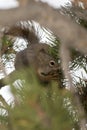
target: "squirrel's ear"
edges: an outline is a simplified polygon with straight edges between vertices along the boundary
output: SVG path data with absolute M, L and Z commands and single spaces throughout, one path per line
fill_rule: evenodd
M 49 49 L 49 45 L 48 45 L 44 43 L 40 43 L 36 44 L 32 44 L 31 47 L 32 45 L 36 53 L 37 52 L 41 52 L 48 53 Z
M 41 52 L 45 53 L 47 51 L 43 48 L 42 48 L 38 51 Z
M 44 43 L 41 45 L 40 51 L 44 52 L 48 52 L 49 48 L 49 45 L 48 45 Z

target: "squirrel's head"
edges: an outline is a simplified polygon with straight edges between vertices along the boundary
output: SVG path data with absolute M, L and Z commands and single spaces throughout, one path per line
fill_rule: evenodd
M 58 71 L 60 67 L 59 66 L 58 62 L 54 59 L 52 55 L 49 54 L 49 52 L 50 46 L 46 44 L 36 44 L 36 48 L 34 44 L 35 51 L 34 49 L 34 51 L 36 56 L 37 56 L 35 61 L 36 63 L 35 62 L 36 72 L 40 80 L 44 82 L 47 81 L 45 82 L 52 80 L 57 80 L 58 78 Z

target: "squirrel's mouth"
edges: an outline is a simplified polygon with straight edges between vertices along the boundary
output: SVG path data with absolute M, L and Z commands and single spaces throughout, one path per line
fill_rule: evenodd
M 41 72 L 40 74 L 44 76 L 48 76 L 50 74 L 48 73 Z
M 46 73 L 41 71 L 40 73 L 39 71 L 39 76 L 41 80 L 47 80 L 45 81 L 53 80 L 57 80 L 58 78 L 58 72 L 56 71 L 48 72 Z

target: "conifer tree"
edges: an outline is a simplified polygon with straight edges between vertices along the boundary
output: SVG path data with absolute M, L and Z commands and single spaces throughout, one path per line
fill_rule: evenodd
M 17 80 L 14 84 L 10 84 L 11 91 L 13 95 L 14 99 L 13 103 L 9 105 L 8 104 L 1 95 L 0 98 L 0 129 L 5 130 L 70 130 L 74 129 L 77 130 L 81 129 L 79 123 L 79 118 L 80 120 L 79 114 L 77 108 L 73 105 L 72 100 L 73 98 L 71 93 L 69 90 L 65 89 L 66 83 L 65 79 L 62 72 L 61 67 L 60 70 L 60 76 L 58 82 L 59 83 L 51 82 L 52 83 L 45 87 L 43 85 L 39 83 L 37 78 L 32 68 L 26 71 L 22 70 L 21 72 L 14 75 L 16 78 L 19 74 L 20 79 L 22 74 L 22 80 Z M 12 54 L 16 54 L 17 53 L 13 46 L 14 41 L 14 37 L 10 37 L 4 36 L 2 39 L 2 47 L 1 52 L 4 65 L 10 60 L 13 60 L 13 58 L 11 59 Z M 71 56 L 72 60 L 70 64 L 70 70 L 72 71 L 73 69 L 81 67 L 87 72 L 86 61 L 87 61 L 87 57 L 80 53 L 77 49 L 75 50 L 71 49 Z M 78 95 L 83 106 L 85 110 L 85 114 L 86 116 L 87 108 L 86 98 L 87 90 L 87 81 L 84 80 L 79 77 L 79 82 L 75 81 L 76 90 L 76 94 Z M 86 29 L 87 29 L 87 23 L 85 18 L 79 16 L 78 13 L 80 10 L 80 8 L 73 5 L 72 7 L 67 7 L 61 11 L 65 11 L 65 15 L 68 15 L 67 14 L 72 17 L 72 19 L 82 26 Z M 57 48 L 60 48 L 61 42 L 61 41 L 58 37 L 50 35 L 47 34 L 47 32 L 46 32 L 46 36 L 48 35 L 48 40 L 52 43 L 49 52 L 59 63 L 60 68 L 61 66 L 61 60 L 59 56 L 59 53 Z M 85 16 L 84 15 L 85 10 L 81 9 L 82 12 L 83 10 L 83 15 L 81 16 Z M 12 83 L 12 79 L 9 79 L 9 83 Z M 75 12 L 74 8 L 76 8 L 78 12 Z M 46 30 L 44 28 L 44 33 Z

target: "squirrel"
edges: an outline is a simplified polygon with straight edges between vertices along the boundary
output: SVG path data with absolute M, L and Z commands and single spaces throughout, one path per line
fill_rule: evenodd
M 20 24 L 16 24 L 4 31 L 4 35 L 11 35 L 15 37 L 20 37 L 25 39 L 29 43 L 30 43 L 27 47 L 27 48 L 21 51 L 16 54 L 15 62 L 14 67 L 15 65 L 15 70 L 7 76 L 4 78 L 0 79 L 0 88 L 1 88 L 9 83 L 10 82 L 6 80 L 14 75 L 14 73 L 18 72 L 23 69 L 25 68 L 29 68 L 32 67 L 36 75 L 40 82 L 44 83 L 48 83 L 52 80 L 58 80 L 58 76 L 59 76 L 58 70 L 60 69 L 58 62 L 51 56 L 53 55 L 50 55 L 48 49 L 49 51 L 50 47 L 48 44 L 44 43 L 40 43 L 39 40 L 38 35 L 37 37 L 34 31 L 33 32 L 33 27 L 32 25 L 32 29 L 31 29 L 20 22 L 18 23 Z

